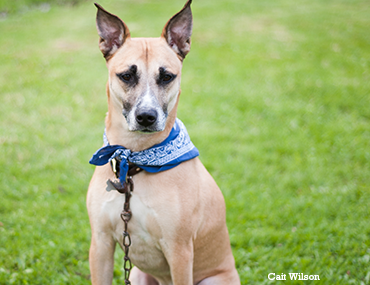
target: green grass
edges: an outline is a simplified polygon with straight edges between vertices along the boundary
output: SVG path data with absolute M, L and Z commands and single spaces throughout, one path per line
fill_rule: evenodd
M 227 221 L 237 268 L 243 284 L 271 284 L 267 277 L 270 272 L 281 273 L 298 272 L 320 275 L 321 282 L 285 281 L 280 284 L 370 284 L 370 32 L 370 8 L 368 1 L 242 0 L 215 1 L 203 0 L 193 2 L 194 26 L 191 52 L 185 60 L 182 79 L 182 92 L 178 115 L 184 121 L 205 165 L 217 181 L 225 196 L 227 207 Z M 32 9 L 25 13 L 11 13 L 0 19 L 0 223 L 0 284 L 89 284 L 88 252 L 90 237 L 90 229 L 85 206 L 85 193 L 94 168 L 88 164 L 89 158 L 101 144 L 106 106 L 105 84 L 108 74 L 98 47 L 98 39 L 95 28 L 95 8 L 90 1 L 76 6 L 51 6 L 47 11 Z M 184 5 L 183 0 L 127 1 L 100 0 L 101 5 L 122 17 L 129 27 L 133 36 L 158 36 L 166 21 Z M 115 284 L 123 284 L 122 251 L 116 251 Z
M 48 12 L 51 4 L 54 5 L 68 5 L 72 6 L 87 0 L 0 0 L 0 16 L 6 17 L 8 13 L 26 13 L 32 10 L 39 10 L 43 12 Z

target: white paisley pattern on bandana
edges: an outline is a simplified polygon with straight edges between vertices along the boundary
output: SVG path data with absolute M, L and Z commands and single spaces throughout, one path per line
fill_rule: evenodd
M 177 126 L 181 129 L 177 137 L 173 140 L 162 146 L 152 148 L 139 152 L 133 152 L 129 157 L 129 161 L 135 164 L 140 165 L 146 165 L 159 166 L 164 165 L 180 157 L 194 148 L 194 146 L 190 139 L 190 138 L 184 125 L 179 119 L 176 119 Z

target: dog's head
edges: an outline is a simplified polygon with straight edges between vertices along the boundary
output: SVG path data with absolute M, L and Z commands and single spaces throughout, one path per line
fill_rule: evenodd
M 125 23 L 118 17 L 106 11 L 99 5 L 95 4 L 98 9 L 96 21 L 98 33 L 100 37 L 99 47 L 105 58 L 109 72 L 108 91 L 110 103 L 115 112 L 123 113 L 122 120 L 126 121 L 125 125 L 129 131 L 137 131 L 147 133 L 158 132 L 164 130 L 168 114 L 176 107 L 180 89 L 182 61 L 190 50 L 190 38 L 192 30 L 192 14 L 190 6 L 192 0 L 189 0 L 181 11 L 174 15 L 166 24 L 160 38 L 131 38 L 129 30 Z

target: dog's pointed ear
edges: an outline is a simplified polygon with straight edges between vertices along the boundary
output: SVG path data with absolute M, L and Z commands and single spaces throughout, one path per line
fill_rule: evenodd
M 100 4 L 94 3 L 97 8 L 96 24 L 98 33 L 100 37 L 99 46 L 100 49 L 106 59 L 109 60 L 116 51 L 122 46 L 126 39 L 130 37 L 130 33 L 128 28 L 124 22 L 118 17 L 108 12 L 99 5 Z
M 192 0 L 188 0 L 188 1 L 185 5 L 182 10 L 173 16 L 166 24 L 162 32 L 161 36 L 165 38 L 172 49 L 183 59 L 187 55 L 190 50 L 191 43 L 190 39 L 192 32 L 192 27 L 193 23 L 191 7 L 190 7 Z

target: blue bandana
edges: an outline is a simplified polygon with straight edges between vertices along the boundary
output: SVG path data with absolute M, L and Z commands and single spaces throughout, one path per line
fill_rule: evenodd
M 191 141 L 184 124 L 177 118 L 173 127 L 168 137 L 162 142 L 148 149 L 138 152 L 134 152 L 119 145 L 109 145 L 109 144 L 104 133 L 104 146 L 97 151 L 92 157 L 89 162 L 92 164 L 101 166 L 109 162 L 115 158 L 121 160 L 119 178 L 122 185 L 125 183 L 127 174 L 129 167 L 129 161 L 148 172 L 154 173 L 170 169 L 177 166 L 182 162 L 189 160 L 198 156 L 200 154 Z

